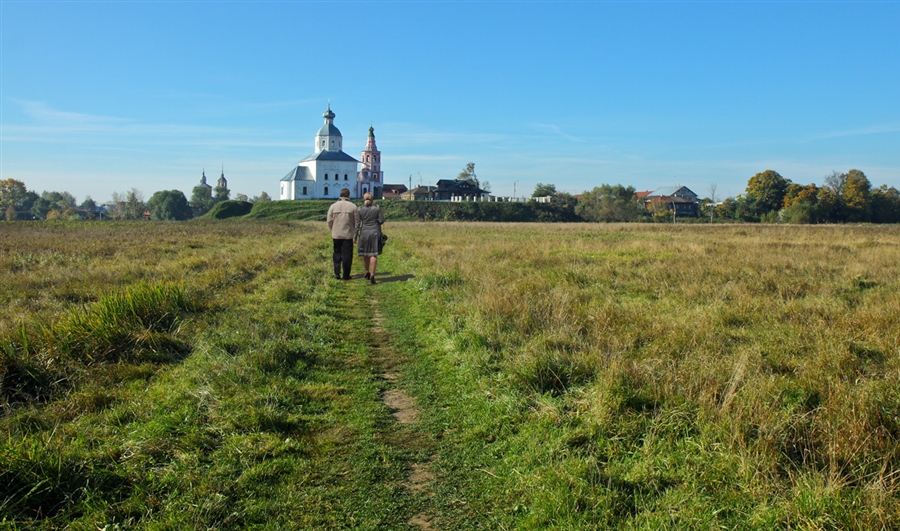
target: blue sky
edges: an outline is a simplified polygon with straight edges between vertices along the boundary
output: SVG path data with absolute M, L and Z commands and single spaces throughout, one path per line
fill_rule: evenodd
M 795 182 L 820 184 L 832 170 L 861 169 L 875 185 L 900 186 L 900 2 L 224 2 L 214 1 L 58 2 L 1 0 L 0 11 L 0 165 L 1 177 L 22 180 L 30 190 L 69 191 L 80 201 L 89 195 L 99 202 L 136 187 L 148 197 L 158 190 L 179 189 L 189 196 L 204 169 L 213 182 L 223 167 L 232 193 L 277 195 L 279 179 L 313 150 L 313 139 L 329 101 L 347 153 L 358 158 L 371 124 L 374 128 L 387 183 L 427 184 L 456 176 L 469 161 L 497 195 L 530 195 L 537 183 L 554 183 L 559 191 L 579 193 L 604 183 L 630 185 L 639 190 L 682 184 L 707 197 L 715 184 L 718 199 L 742 193 L 751 175 L 770 168 Z

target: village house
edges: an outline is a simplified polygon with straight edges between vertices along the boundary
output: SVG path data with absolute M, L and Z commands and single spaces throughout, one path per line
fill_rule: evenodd
M 421 185 L 401 194 L 401 198 L 405 200 L 432 200 L 434 192 L 437 188 L 435 186 Z
M 385 184 L 383 187 L 383 199 L 400 199 L 408 190 L 407 186 L 402 184 Z
M 652 191 L 646 191 L 636 192 L 635 196 L 644 204 L 647 209 L 653 209 L 655 205 L 661 208 L 674 209 L 675 216 L 698 216 L 700 212 L 699 196 L 685 186 L 672 186 L 660 188 Z
M 480 200 L 483 196 L 487 196 L 490 193 L 479 188 L 472 182 L 468 180 L 452 179 L 442 179 L 437 182 L 437 187 L 432 193 L 432 199 L 440 201 L 461 201 Z

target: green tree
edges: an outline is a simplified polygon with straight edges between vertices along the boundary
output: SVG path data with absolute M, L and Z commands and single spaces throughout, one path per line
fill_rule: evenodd
M 840 198 L 831 186 L 825 186 L 818 189 L 816 196 L 817 209 L 820 221 L 825 222 L 836 222 L 840 220 Z
M 215 201 L 212 195 L 212 189 L 206 186 L 197 186 L 193 188 L 190 204 L 195 217 L 199 217 L 209 211 L 214 206 Z
M 878 188 L 871 191 L 870 195 L 871 219 L 874 223 L 900 223 L 900 191 L 893 187 L 889 187 L 883 185 Z
M 53 206 L 51 202 L 39 196 L 33 200 L 31 208 L 28 210 L 34 219 L 41 220 L 46 219 Z
M 272 200 L 270 196 L 264 191 L 262 191 L 260 195 L 252 198 L 250 200 L 251 203 L 262 202 L 270 201 Z
M 773 170 L 767 170 L 751 177 L 748 181 L 746 192 L 751 214 L 758 219 L 772 211 L 777 211 L 782 208 L 789 181 Z
M 582 194 L 575 209 L 575 213 L 587 221 L 608 222 L 636 221 L 646 216 L 646 211 L 636 199 L 634 187 L 629 186 L 624 188 L 621 184 L 613 185 L 604 184 Z
M 146 205 L 151 214 L 152 219 L 172 221 L 185 220 L 190 219 L 194 213 L 183 192 L 178 190 L 156 191 L 148 201 Z
M 534 191 L 531 196 L 532 198 L 545 197 L 552 197 L 558 194 L 554 184 L 548 184 L 538 183 L 535 187 Z
M 464 180 L 472 182 L 476 187 L 481 188 L 480 184 L 474 169 L 475 165 L 474 161 L 466 164 L 466 168 L 457 175 L 457 180 Z
M 230 190 L 226 187 L 220 186 L 216 186 L 213 190 L 213 198 L 215 203 L 223 201 L 229 200 L 230 194 Z
M 131 220 L 135 220 L 142 219 L 144 214 L 146 211 L 146 206 L 143 200 L 143 194 L 133 187 L 126 195 L 126 198 L 122 208 L 122 219 Z
M 96 216 L 97 206 L 94 200 L 90 196 L 86 196 L 85 200 L 82 203 L 79 207 L 83 214 L 87 219 L 94 219 Z

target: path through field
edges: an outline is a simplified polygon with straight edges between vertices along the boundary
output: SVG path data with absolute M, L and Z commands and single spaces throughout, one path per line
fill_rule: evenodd
M 399 376 L 398 371 L 403 361 L 401 354 L 392 347 L 390 336 L 382 326 L 383 318 L 378 308 L 378 300 L 372 296 L 369 300 L 369 306 L 374 309 L 372 318 L 371 343 L 373 350 L 372 360 L 383 381 L 381 399 L 392 415 L 397 423 L 414 428 L 418 423 L 419 410 L 415 400 L 402 389 L 396 386 Z M 431 470 L 432 458 L 425 462 L 414 462 L 410 464 L 409 474 L 403 485 L 413 496 L 430 498 L 432 494 L 431 485 L 435 478 Z M 425 530 L 432 530 L 432 515 L 423 511 L 412 516 L 408 521 L 409 525 Z M 408 446 L 408 450 L 425 444 L 422 438 L 414 435 L 396 442 Z

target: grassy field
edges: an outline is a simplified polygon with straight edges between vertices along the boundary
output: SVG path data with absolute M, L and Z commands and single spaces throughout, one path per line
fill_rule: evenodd
M 0 529 L 243 529 L 248 527 L 319 529 L 898 529 L 900 507 L 900 227 L 392 223 L 379 285 L 330 279 L 330 239 L 323 223 L 242 219 L 216 222 L 84 224 L 0 223 L 0 370 L 3 412 L 0 427 Z M 397 409 L 385 397 L 402 392 L 416 404 L 415 421 L 398 421 Z

